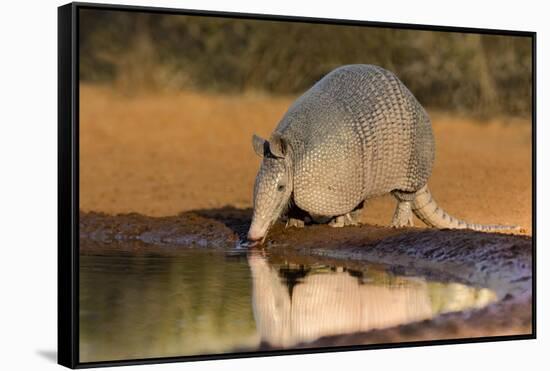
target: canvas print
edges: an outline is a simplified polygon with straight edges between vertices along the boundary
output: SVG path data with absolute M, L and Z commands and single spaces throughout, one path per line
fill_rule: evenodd
M 377 25 L 281 19 L 102 8 L 98 6 L 78 9 L 79 204 L 78 239 L 78 363 L 274 352 L 311 351 L 439 342 L 533 336 L 532 270 L 533 234 L 533 37 L 505 33 L 423 29 Z

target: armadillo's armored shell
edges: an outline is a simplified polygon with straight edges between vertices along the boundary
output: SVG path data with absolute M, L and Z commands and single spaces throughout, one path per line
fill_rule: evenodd
M 396 190 L 404 192 L 415 192 L 425 185 L 431 173 L 435 151 L 431 123 L 426 112 L 412 94 L 395 75 L 379 67 L 370 65 L 351 65 L 338 68 L 327 75 L 299 98 L 290 108 L 277 127 L 276 132 L 280 133 L 289 147 L 289 154 L 292 158 L 294 200 L 299 207 L 313 214 L 330 216 L 348 213 L 367 198 Z

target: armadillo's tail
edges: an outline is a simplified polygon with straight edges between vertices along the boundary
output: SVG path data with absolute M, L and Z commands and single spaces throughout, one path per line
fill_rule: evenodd
M 426 184 L 425 186 L 416 193 L 412 205 L 412 209 L 415 215 L 427 225 L 432 227 L 441 228 L 464 229 L 468 229 L 487 232 L 505 232 L 503 231 L 518 232 L 522 230 L 519 226 L 493 225 L 484 225 L 465 222 L 450 215 L 438 206 L 438 205 L 432 196 Z

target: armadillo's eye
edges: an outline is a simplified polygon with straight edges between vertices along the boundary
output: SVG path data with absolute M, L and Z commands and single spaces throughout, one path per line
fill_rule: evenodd
M 285 189 L 285 185 L 278 185 L 277 190 L 277 191 L 281 191 L 280 192 L 284 190 Z

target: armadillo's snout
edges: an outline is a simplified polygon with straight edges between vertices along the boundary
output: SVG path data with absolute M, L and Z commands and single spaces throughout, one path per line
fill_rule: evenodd
M 259 224 L 253 222 L 251 225 L 249 230 L 247 236 L 248 241 L 253 242 L 258 242 L 263 241 L 267 233 L 268 227 L 269 226 L 265 226 L 257 225 Z
M 250 228 L 249 233 L 248 231 L 247 237 L 248 241 L 253 242 L 257 242 L 262 240 L 265 234 L 260 231 L 256 230 L 257 229 Z

